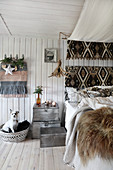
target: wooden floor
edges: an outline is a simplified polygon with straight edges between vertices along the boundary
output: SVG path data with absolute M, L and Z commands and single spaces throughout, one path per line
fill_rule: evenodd
M 71 168 L 63 163 L 63 156 L 65 148 L 64 147 L 44 148 L 40 148 L 40 140 L 28 139 L 23 142 L 17 143 L 7 143 L 0 140 L 0 170 L 73 170 L 73 168 Z

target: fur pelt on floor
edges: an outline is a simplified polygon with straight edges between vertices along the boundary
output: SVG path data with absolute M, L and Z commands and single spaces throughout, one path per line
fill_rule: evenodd
M 110 160 L 111 159 L 113 159 L 113 109 L 105 107 L 103 107 L 103 108 L 95 110 L 89 111 L 83 114 L 80 118 L 77 128 L 79 132 L 78 137 L 77 144 L 80 157 L 84 165 L 88 162 L 88 160 L 93 158 L 97 155 L 98 155 L 102 158 Z

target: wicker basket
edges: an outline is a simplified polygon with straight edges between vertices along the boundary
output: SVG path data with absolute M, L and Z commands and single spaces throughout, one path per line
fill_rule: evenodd
M 29 126 L 28 128 L 22 131 L 17 132 L 13 133 L 9 133 L 3 132 L 4 131 L 0 130 L 0 136 L 1 140 L 5 141 L 6 142 L 20 142 L 24 140 L 25 140 L 26 137 L 28 133 L 29 129 Z

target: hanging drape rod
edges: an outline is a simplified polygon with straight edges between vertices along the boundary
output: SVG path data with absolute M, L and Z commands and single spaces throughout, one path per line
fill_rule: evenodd
M 10 30 L 5 21 L 1 13 L 0 16 L 7 30 L 10 35 L 12 35 L 11 31 Z
M 61 35 L 65 36 L 65 37 L 61 39 L 66 39 L 72 34 L 69 33 L 59 32 L 59 40 L 61 37 Z
M 60 58 L 61 52 L 61 48 L 60 50 L 61 46 L 61 39 L 66 39 L 72 34 L 69 33 L 59 32 L 59 45 L 58 56 L 58 60 L 62 59 Z M 63 38 L 61 37 L 62 35 L 66 37 Z
M 69 34 L 66 34 L 62 32 L 59 32 L 59 39 L 58 43 L 59 41 L 58 45 L 59 43 L 58 54 L 58 65 L 54 71 L 54 73 L 53 71 L 49 77 L 59 77 L 64 76 L 62 77 L 66 76 L 67 77 L 68 72 L 67 72 L 60 66 L 62 65 L 61 58 L 61 35 L 64 35 L 67 40 L 67 35 L 69 38 Z

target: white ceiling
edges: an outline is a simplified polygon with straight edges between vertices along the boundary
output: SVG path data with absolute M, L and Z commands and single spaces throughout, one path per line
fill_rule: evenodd
M 17 36 L 33 36 L 54 37 L 58 37 L 59 33 L 59 32 L 70 33 L 72 32 L 75 26 L 81 12 L 84 2 L 84 0 L 0 0 L 0 15 L 1 13 L 4 20 L 4 21 L 0 18 L 0 35 L 9 35 L 9 33 L 4 23 L 5 22 L 7 25 L 12 35 Z

